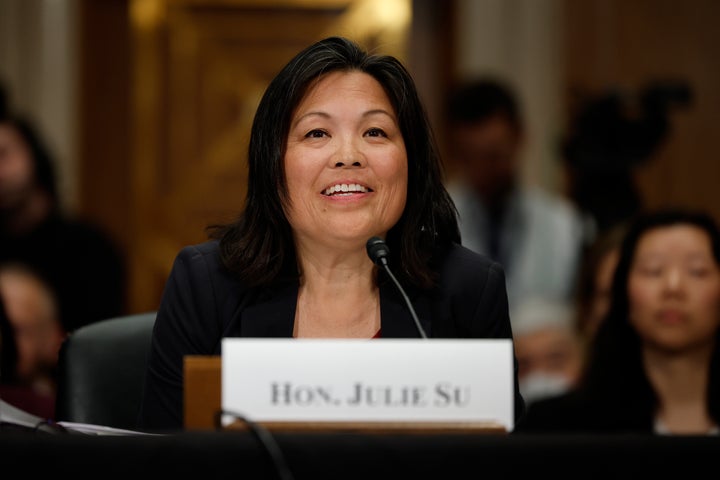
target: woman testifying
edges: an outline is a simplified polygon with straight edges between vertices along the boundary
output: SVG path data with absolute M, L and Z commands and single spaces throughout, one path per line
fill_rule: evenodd
M 442 166 L 429 123 L 410 74 L 395 57 L 369 54 L 349 40 L 333 36 L 308 47 L 292 59 L 270 83 L 256 111 L 249 144 L 249 174 L 245 207 L 234 223 L 212 229 L 209 241 L 182 249 L 175 260 L 158 311 L 153 337 L 139 427 L 151 430 L 181 430 L 183 426 L 183 357 L 187 355 L 220 355 L 222 337 L 367 338 L 413 338 L 425 333 L 432 338 L 512 338 L 504 273 L 500 265 L 459 245 L 460 241 L 455 208 L 442 183 Z M 370 259 L 365 245 L 373 236 L 384 239 L 389 249 L 388 264 L 417 312 L 420 329 L 391 278 Z M 515 417 L 517 423 L 524 409 L 515 378 Z

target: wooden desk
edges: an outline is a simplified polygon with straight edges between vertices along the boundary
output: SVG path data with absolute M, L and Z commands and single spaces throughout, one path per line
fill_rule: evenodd
M 215 421 L 215 414 L 220 411 L 222 403 L 221 398 L 221 356 L 184 356 L 184 426 L 186 430 L 211 430 L 216 428 Z

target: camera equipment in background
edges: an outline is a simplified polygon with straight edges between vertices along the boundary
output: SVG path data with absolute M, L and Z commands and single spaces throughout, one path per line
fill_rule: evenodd
M 594 232 L 589 233 L 590 237 L 628 219 L 642 208 L 643 202 L 634 179 L 633 170 L 651 159 L 667 137 L 670 130 L 669 114 L 673 108 L 689 106 L 692 100 L 692 91 L 685 82 L 672 80 L 653 80 L 638 91 L 630 92 L 616 89 L 582 100 L 571 120 L 569 129 L 561 145 L 562 158 L 568 170 L 570 185 L 570 197 L 591 221 Z

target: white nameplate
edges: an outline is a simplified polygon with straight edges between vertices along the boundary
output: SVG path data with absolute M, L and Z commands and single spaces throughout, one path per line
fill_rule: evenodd
M 513 430 L 514 400 L 512 342 L 506 339 L 385 339 L 364 340 L 344 339 L 296 339 L 224 338 L 222 342 L 222 409 L 258 422 L 404 422 L 493 422 L 501 425 L 508 431 Z M 226 414 L 222 419 L 225 426 L 234 419 Z

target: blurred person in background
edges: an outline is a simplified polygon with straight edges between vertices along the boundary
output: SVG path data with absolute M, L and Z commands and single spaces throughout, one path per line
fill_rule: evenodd
M 110 237 L 96 225 L 66 215 L 60 207 L 53 160 L 48 149 L 31 123 L 22 117 L 8 112 L 0 119 L 0 262 L 17 261 L 29 265 L 50 284 L 57 295 L 60 318 L 64 329 L 69 332 L 89 323 L 125 313 L 125 268 L 123 256 Z
M 582 378 L 573 391 L 555 398 L 540 400 L 529 406 L 526 416 L 516 432 L 644 433 L 688 435 L 717 435 L 720 422 L 720 233 L 714 218 L 705 213 L 679 209 L 663 209 L 641 214 L 629 227 L 623 241 L 613 279 L 609 312 L 598 328 Z
M 15 263 L 10 263 L 0 266 L 0 301 L 3 307 L 4 327 L 2 331 L 3 349 L 3 363 L 1 367 L 0 396 L 3 400 L 29 413 L 48 419 L 53 419 L 56 390 L 58 354 L 66 333 L 60 322 L 58 307 L 55 294 L 49 285 L 31 269 L 24 265 Z
M 556 301 L 544 298 L 533 298 L 524 301 L 510 312 L 512 323 L 515 352 L 518 363 L 518 376 L 520 392 L 528 405 L 539 399 L 559 395 L 568 391 L 574 386 L 580 375 L 584 359 L 581 339 L 576 328 L 572 302 Z
M 452 92 L 447 105 L 448 153 L 457 169 L 448 189 L 458 209 L 462 243 L 471 250 L 488 255 L 503 265 L 506 271 L 510 306 L 519 305 L 523 300 L 536 297 L 566 300 L 573 299 L 581 252 L 584 242 L 581 218 L 570 201 L 541 189 L 524 184 L 520 177 L 522 164 L 521 159 L 526 132 L 519 105 L 515 94 L 508 85 L 494 79 L 484 78 L 458 85 Z

